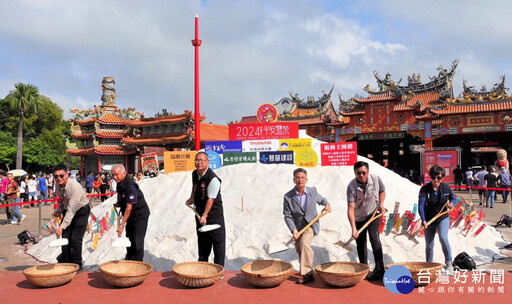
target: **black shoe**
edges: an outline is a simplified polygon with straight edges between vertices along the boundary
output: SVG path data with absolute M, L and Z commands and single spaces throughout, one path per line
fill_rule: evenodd
M 313 273 L 309 273 L 299 278 L 296 282 L 296 284 L 305 284 L 315 281 Z
M 385 272 L 383 269 L 374 269 L 374 271 L 373 271 L 367 275 L 366 279 L 369 281 L 373 281 L 382 280 L 383 277 Z

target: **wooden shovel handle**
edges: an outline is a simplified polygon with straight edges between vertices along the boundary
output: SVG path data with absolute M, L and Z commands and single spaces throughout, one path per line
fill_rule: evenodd
M 199 214 L 195 208 L 189 205 L 185 205 L 188 207 L 193 210 L 197 218 L 200 220 L 200 218 L 201 218 Z
M 301 235 L 311 226 L 322 217 L 332 211 L 323 211 L 319 214 L 309 223 L 302 229 L 299 231 L 297 235 L 299 236 Z M 293 237 L 285 244 L 288 246 L 294 241 L 294 237 Z
M 432 219 L 427 222 L 427 227 L 440 217 L 444 215 L 444 214 L 451 213 L 456 208 L 449 208 L 447 207 L 450 202 L 448 200 L 443 206 L 439 213 L 432 218 Z M 413 234 L 412 234 L 410 238 L 413 238 L 426 228 L 422 225 L 421 225 L 420 229 L 419 229 Z M 446 206 L 447 210 L 443 211 L 443 210 Z
M 302 234 L 311 226 L 322 217 L 330 212 L 331 211 L 323 211 L 318 215 L 309 223 L 302 229 L 298 232 L 298 236 L 300 236 Z
M 383 212 L 376 215 L 378 208 L 376 208 L 370 219 L 358 230 L 358 234 L 359 234 L 370 224 L 375 220 L 379 218 L 383 215 L 389 210 L 386 209 L 385 208 Z

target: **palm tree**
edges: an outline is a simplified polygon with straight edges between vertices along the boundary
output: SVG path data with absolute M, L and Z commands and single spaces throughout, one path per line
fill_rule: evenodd
M 23 123 L 25 112 L 30 109 L 37 111 L 40 104 L 39 97 L 39 91 L 37 86 L 30 84 L 16 83 L 15 86 L 16 90 L 10 91 L 9 95 L 5 98 L 11 108 L 18 111 L 20 118 L 18 128 L 17 148 L 16 161 L 16 168 L 22 168 L 23 146 Z

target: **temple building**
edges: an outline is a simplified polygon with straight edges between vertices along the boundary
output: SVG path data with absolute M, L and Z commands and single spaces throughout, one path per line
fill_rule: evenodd
M 344 101 L 339 95 L 339 107 L 336 111 L 331 100 L 332 89 L 317 99 L 310 95 L 305 102 L 294 93 L 274 104 L 279 113 L 277 121 L 298 122 L 300 129 L 305 129 L 308 135 L 319 140 L 330 142 L 358 141 L 358 153 L 392 169 L 419 169 L 422 161 L 420 152 L 455 148 L 460 149 L 460 163 L 463 169 L 474 165 L 493 164 L 496 159 L 496 151 L 501 148 L 507 150 L 510 159 L 512 152 L 512 136 L 505 136 L 506 132 L 512 132 L 512 97 L 505 86 L 505 75 L 489 90 L 484 86 L 479 90 L 467 85 L 467 80 L 463 80 L 463 91 L 459 96 L 454 95 L 452 81 L 459 62 L 455 59 L 448 70 L 439 65 L 436 76 L 428 77 L 428 81 L 424 83 L 419 73 L 408 76 L 406 85 L 401 84 L 402 80 L 393 80 L 389 72 L 382 78 L 376 70 L 374 74 L 378 87 L 374 89 L 368 83 L 363 90 L 367 93 L 366 97 L 357 96 Z M 259 123 L 257 116 L 244 116 L 239 123 Z
M 439 67 L 437 76 L 431 77 L 427 83 L 422 83 L 420 74 L 408 76 L 408 86 L 401 86 L 399 81 L 393 81 L 389 72 L 383 80 L 378 72 L 374 72 L 379 90 L 372 89 L 369 84 L 364 88 L 368 95 L 364 98 L 357 96 L 345 101 L 340 99 L 339 113 L 344 117 L 349 118 L 349 123 L 339 129 L 341 141 L 358 141 L 358 154 L 372 158 L 379 163 L 389 162 L 390 167 L 418 168 L 421 160 L 418 151 L 448 147 L 461 147 L 461 163 L 464 168 L 477 164 L 492 164 L 496 158 L 496 153 L 480 153 L 478 147 L 487 146 L 486 152 L 494 152 L 500 148 L 508 150 L 512 147 L 510 136 L 503 136 L 503 132 L 512 132 L 512 98 L 505 87 L 505 76 L 489 91 L 484 86 L 479 91 L 467 86 L 465 80 L 463 92 L 457 97 L 454 96 L 452 82 L 458 62 L 453 60 L 450 70 Z
M 296 94 L 289 92 L 290 97 L 284 97 L 278 102 L 274 104 L 279 114 L 277 117 L 277 122 L 298 122 L 299 129 L 306 130 L 306 134 L 321 141 L 332 142 L 338 141 L 334 130 L 338 129 L 348 123 L 348 119 L 341 117 L 333 105 L 331 97 L 334 87 L 334 85 L 329 92 L 323 91 L 322 96 L 317 99 L 313 96 L 308 96 L 306 101 L 302 99 Z M 256 116 L 244 116 L 239 123 L 257 123 L 259 122 Z
M 163 147 L 169 150 L 179 148 L 192 149 L 195 145 L 195 120 L 192 112 L 187 110 L 182 114 L 173 114 L 166 116 L 146 118 L 142 116 L 140 119 L 128 121 L 125 124 L 133 130 L 129 132 L 135 136 L 123 138 L 121 142 L 127 145 L 131 145 L 141 147 L 147 146 L 158 147 Z M 217 125 L 200 122 L 200 139 L 203 147 L 205 141 L 221 141 L 229 139 L 228 126 Z M 199 118 L 204 122 L 205 116 L 203 115 Z
M 102 104 L 89 110 L 83 110 L 75 109 L 70 111 L 76 115 L 70 121 L 72 125 L 71 130 L 71 136 L 80 143 L 75 145 L 68 142 L 68 154 L 81 157 L 81 176 L 90 172 L 95 173 L 109 171 L 114 164 L 123 164 L 129 173 L 139 171 L 138 155 L 155 151 L 159 157 L 160 166 L 163 161 L 163 152 L 177 149 L 192 150 L 195 146 L 195 120 L 192 112 L 186 111 L 182 114 L 174 114 L 163 116 L 146 118 L 133 108 L 120 109 L 116 106 L 115 83 L 113 77 L 104 77 L 102 84 Z M 200 123 L 200 138 L 202 147 L 205 141 L 224 141 L 229 139 L 229 133 L 228 126 L 216 125 L 209 123 Z M 205 115 L 201 115 L 201 121 L 205 120 Z
M 68 154 L 81 157 L 81 168 L 80 172 L 82 176 L 91 172 L 96 173 L 110 170 L 111 166 L 115 164 L 122 164 L 126 167 L 128 172 L 134 172 L 135 162 L 135 158 L 138 152 L 136 146 L 129 146 L 121 144 L 121 139 L 127 135 L 129 130 L 126 125 L 127 122 L 140 117 L 142 113 L 136 112 L 134 108 L 120 109 L 116 106 L 115 81 L 112 77 L 105 77 L 102 82 L 102 87 L 103 93 L 101 98 L 102 104 L 89 110 L 83 110 L 75 109 L 70 111 L 75 114 L 74 118 L 70 119 L 71 125 L 71 136 L 80 143 L 76 147 L 68 143 Z

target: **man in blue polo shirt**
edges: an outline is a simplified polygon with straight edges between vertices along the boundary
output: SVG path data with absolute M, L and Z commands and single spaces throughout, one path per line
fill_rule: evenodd
M 44 200 L 48 200 L 48 193 L 46 176 L 45 174 L 41 175 L 39 174 L 37 179 L 38 181 L 38 190 L 40 193 L 39 199 Z M 45 205 L 47 204 L 46 202 Z

